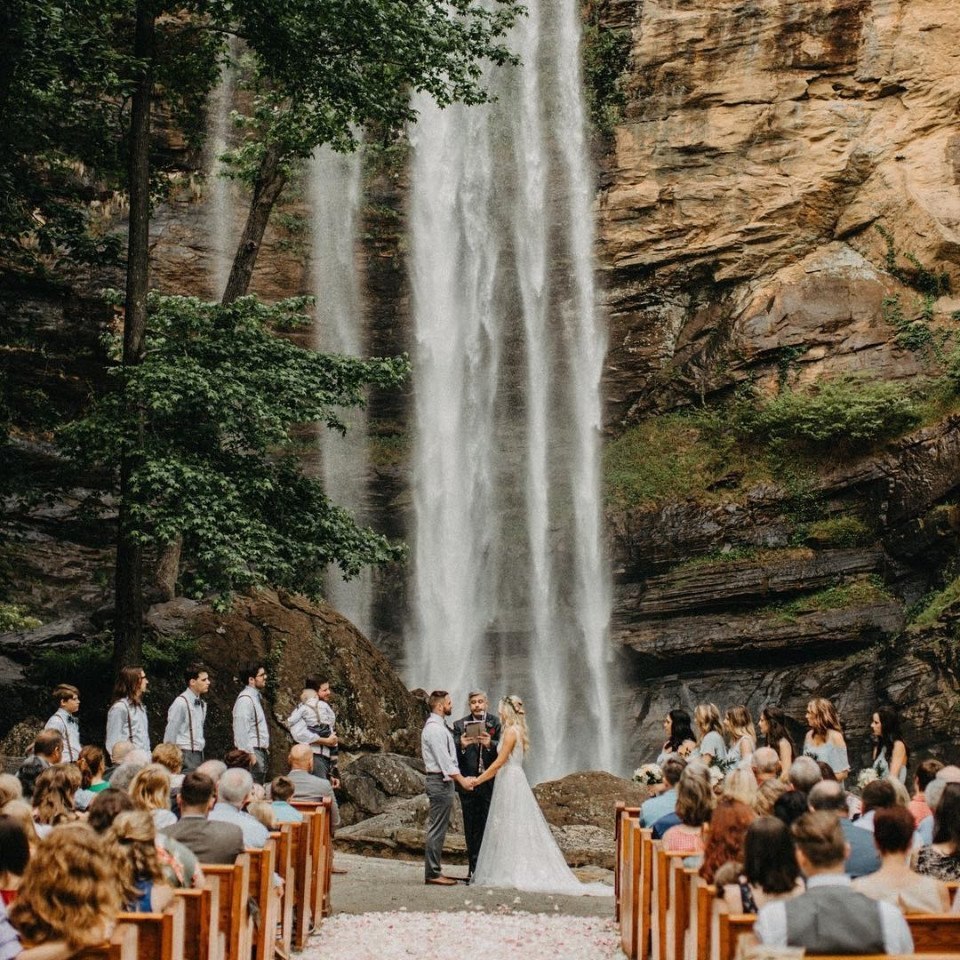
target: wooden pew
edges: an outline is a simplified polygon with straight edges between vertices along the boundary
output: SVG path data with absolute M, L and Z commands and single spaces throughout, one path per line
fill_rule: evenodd
M 253 940 L 253 925 L 247 909 L 247 898 L 249 886 L 250 860 L 246 853 L 237 857 L 236 863 L 230 865 L 208 864 L 201 865 L 205 875 L 209 878 L 218 878 L 220 906 L 217 927 L 223 935 L 224 947 L 224 960 L 250 960 Z
M 914 949 L 916 954 L 941 954 L 947 950 L 960 951 L 960 914 L 911 914 L 906 917 L 914 942 Z
M 135 924 L 123 923 L 117 923 L 109 941 L 94 947 L 88 947 L 73 955 L 72 960 L 138 960 L 138 928 Z
M 624 870 L 630 869 L 626 862 L 627 852 L 626 845 L 628 841 L 626 828 L 631 821 L 635 820 L 639 823 L 640 807 L 627 807 L 624 801 L 617 801 L 615 809 L 615 853 L 616 859 L 614 875 L 615 919 L 618 923 L 621 919 L 621 902 L 623 894 L 624 879 L 623 874 Z
M 244 851 L 250 861 L 247 894 L 250 899 L 256 901 L 260 912 L 259 923 L 253 924 L 253 960 L 272 960 L 275 948 L 276 930 L 280 914 L 280 895 L 275 885 L 276 845 L 271 837 L 262 849 L 248 848 Z
M 732 914 L 722 909 L 719 915 L 718 944 L 718 960 L 734 960 L 737 948 L 737 943 L 741 936 L 752 932 L 756 914 Z
M 220 912 L 220 888 L 219 877 L 207 878 L 204 888 L 196 889 L 179 889 L 175 891 L 175 896 L 184 902 L 184 935 L 189 960 L 223 960 L 222 956 L 224 940 L 220 935 L 218 919 Z
M 294 884 L 292 946 L 298 952 L 304 948 L 311 928 L 312 920 L 311 906 L 315 876 L 310 839 L 311 820 L 314 813 L 301 811 L 304 815 L 304 822 L 291 825 L 291 855 L 294 866 Z
M 696 904 L 696 919 L 695 923 L 696 935 L 696 954 L 697 960 L 711 960 L 712 952 L 712 927 L 714 920 L 714 911 L 716 896 L 715 887 L 698 877 L 695 896 Z
M 293 915 L 296 892 L 295 859 L 296 852 L 292 840 L 295 826 L 300 831 L 300 824 L 284 823 L 279 831 L 272 834 L 276 844 L 277 856 L 276 871 L 284 882 L 284 891 L 280 906 L 279 927 L 275 945 L 275 953 L 284 960 L 289 957 L 292 943 Z
M 681 861 L 690 854 L 679 852 L 665 852 L 659 841 L 654 841 L 653 847 L 652 882 L 653 887 L 652 918 L 652 946 L 651 955 L 654 960 L 674 960 L 673 953 L 675 942 L 673 937 L 672 920 L 668 915 L 670 904 L 670 883 L 671 861 Z
M 628 960 L 638 960 L 638 944 L 640 908 L 640 883 L 642 846 L 639 821 L 633 818 L 623 817 L 623 821 L 619 826 L 620 833 L 617 840 L 618 860 L 615 877 L 620 877 L 618 915 L 621 947 Z
M 137 929 L 138 939 L 138 954 L 141 960 L 186 960 L 185 951 L 185 904 L 182 899 L 174 897 L 163 912 L 133 913 L 120 913 L 116 922 L 135 925 Z
M 330 914 L 330 890 L 333 853 L 332 844 L 332 802 L 329 797 L 319 803 L 291 800 L 291 804 L 303 813 L 305 820 L 309 822 L 308 830 L 313 872 L 312 885 L 312 895 L 309 903 L 312 920 L 312 929 L 318 928 L 323 917 Z
M 638 960 L 649 960 L 652 950 L 653 879 L 654 842 L 652 838 L 652 830 L 642 828 L 641 833 L 640 899 L 640 915 L 638 925 Z

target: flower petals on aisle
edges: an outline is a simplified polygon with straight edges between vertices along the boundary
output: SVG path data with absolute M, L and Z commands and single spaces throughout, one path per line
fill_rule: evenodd
M 327 919 L 302 955 L 302 960 L 401 960 L 448 955 L 465 956 L 478 949 L 486 956 L 517 956 L 527 960 L 613 960 L 622 958 L 616 926 L 610 918 L 526 913 L 506 910 L 490 913 L 478 910 L 470 912 L 340 914 Z

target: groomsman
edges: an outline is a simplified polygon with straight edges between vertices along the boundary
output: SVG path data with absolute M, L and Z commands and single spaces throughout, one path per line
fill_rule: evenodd
M 167 716 L 167 724 L 162 742 L 177 745 L 183 754 L 182 768 L 184 775 L 197 769 L 204 759 L 205 739 L 204 728 L 207 705 L 202 698 L 208 691 L 211 683 L 208 670 L 200 664 L 191 664 L 184 673 L 186 688 L 170 705 Z
M 147 713 L 143 701 L 149 681 L 142 667 L 128 666 L 120 669 L 115 685 L 113 694 L 114 700 L 107 714 L 105 742 L 106 751 L 112 755 L 115 745 L 122 740 L 129 740 L 135 748 L 150 754 L 151 748 Z
M 79 735 L 79 727 L 76 715 L 80 706 L 80 697 L 78 688 L 69 684 L 60 684 L 52 691 L 52 697 L 58 708 L 47 722 L 44 729 L 53 730 L 61 734 L 63 741 L 63 760 L 67 762 L 75 762 L 79 757 L 81 746 Z
M 459 771 L 466 777 L 478 777 L 496 758 L 498 745 L 501 734 L 501 725 L 498 718 L 488 713 L 488 699 L 485 691 L 470 692 L 468 699 L 470 714 L 455 722 L 453 727 Z M 494 781 L 490 780 L 469 791 L 458 789 L 463 816 L 465 837 L 469 861 L 469 878 L 473 875 L 483 838 L 492 796 Z M 478 740 L 467 740 L 465 734 L 465 724 L 471 721 L 483 722 L 482 731 Z
M 269 733 L 261 693 L 267 683 L 267 673 L 265 665 L 261 663 L 253 663 L 244 672 L 247 684 L 238 696 L 233 709 L 233 723 L 234 747 L 251 753 L 256 759 L 256 763 L 251 773 L 257 782 L 264 783 L 268 767 Z
M 472 783 L 459 772 L 453 735 L 444 720 L 452 713 L 452 701 L 447 691 L 433 691 L 428 698 L 430 713 L 421 734 L 421 749 L 426 772 L 425 787 L 429 803 L 425 850 L 425 883 L 433 885 L 455 885 L 457 880 L 441 874 L 441 855 L 453 805 L 455 782 L 467 790 L 472 790 Z

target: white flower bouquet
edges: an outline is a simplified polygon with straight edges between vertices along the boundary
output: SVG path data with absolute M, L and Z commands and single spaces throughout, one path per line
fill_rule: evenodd
M 649 786 L 653 786 L 663 783 L 663 772 L 659 765 L 652 763 L 648 763 L 643 765 L 635 770 L 632 777 L 632 781 Z
M 714 789 L 725 780 L 726 770 L 722 765 L 711 765 L 708 769 L 711 785 Z
M 861 791 L 870 783 L 880 778 L 875 768 L 871 766 L 861 770 L 857 778 L 857 786 Z

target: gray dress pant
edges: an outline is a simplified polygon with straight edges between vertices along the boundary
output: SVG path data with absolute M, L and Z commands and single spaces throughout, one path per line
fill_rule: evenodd
M 432 879 L 441 875 L 441 859 L 443 846 L 453 807 L 455 792 L 453 781 L 444 781 L 442 774 L 426 773 L 426 792 L 429 802 L 429 811 L 427 825 L 425 848 L 425 879 Z

